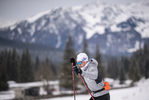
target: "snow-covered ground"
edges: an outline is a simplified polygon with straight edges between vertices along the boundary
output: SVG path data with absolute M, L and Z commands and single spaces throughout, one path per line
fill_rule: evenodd
M 0 100 L 9 100 L 15 98 L 14 91 L 11 90 L 9 91 L 0 92 Z
M 139 82 L 137 82 L 135 86 L 130 88 L 126 88 L 120 89 L 110 90 L 110 96 L 111 100 L 149 100 L 149 77 L 146 81 L 143 77 Z M 14 91 L 10 90 L 11 91 L 1 92 L 0 93 L 0 100 L 6 100 L 10 99 L 8 100 L 15 98 L 15 96 Z M 107 82 L 108 80 L 111 85 L 112 83 L 114 88 L 119 87 L 127 87 L 130 83 L 132 81 L 128 80 L 124 83 L 126 84 L 124 85 L 117 84 L 120 82 L 117 80 L 115 81 L 111 79 L 106 79 Z M 68 96 L 70 97 L 60 97 L 54 98 L 44 99 L 40 99 L 43 100 L 74 100 L 74 97 L 72 96 Z M 89 100 L 90 96 L 91 95 L 88 94 L 84 95 L 76 95 L 76 100 Z M 28 84 L 25 85 L 24 83 L 24 86 L 27 86 Z M 11 84 L 14 85 L 16 84 Z
M 149 100 L 149 79 L 145 80 L 146 79 L 141 79 L 138 83 L 137 82 L 135 87 L 127 88 L 122 89 L 110 90 L 110 97 L 111 99 L 109 100 Z M 44 100 L 74 100 L 73 96 L 69 96 L 71 97 L 62 97 L 47 99 L 41 99 Z M 87 95 L 76 95 L 76 100 L 89 100 L 90 96 L 89 94 Z

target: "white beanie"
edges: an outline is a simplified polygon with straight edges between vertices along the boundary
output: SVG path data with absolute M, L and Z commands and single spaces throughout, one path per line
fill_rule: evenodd
M 75 60 L 80 61 L 88 61 L 88 57 L 86 53 L 81 53 L 77 55 L 77 59 Z

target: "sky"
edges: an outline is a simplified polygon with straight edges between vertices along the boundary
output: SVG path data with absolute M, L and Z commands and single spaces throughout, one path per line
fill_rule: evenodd
M 57 7 L 70 7 L 82 5 L 88 4 L 96 0 L 0 0 L 0 28 L 10 25 L 11 25 L 20 20 L 22 20 L 30 17 L 37 14 L 38 13 L 51 9 Z M 125 4 L 133 2 L 136 2 L 140 0 L 101 0 L 99 1 L 104 1 L 106 3 L 119 5 L 117 4 Z

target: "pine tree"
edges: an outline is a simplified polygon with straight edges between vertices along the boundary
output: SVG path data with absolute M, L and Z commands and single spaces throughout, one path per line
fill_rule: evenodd
M 33 66 L 32 61 L 29 54 L 28 50 L 25 51 L 24 50 L 21 58 L 20 67 L 20 82 L 30 82 L 34 81 L 33 70 Z
M 118 77 L 118 61 L 116 57 L 111 57 L 108 61 L 108 70 L 107 68 L 108 75 L 110 78 L 117 79 Z
M 85 38 L 83 42 L 83 53 L 85 53 L 89 56 L 88 46 L 86 38 Z
M 105 67 L 103 65 L 102 57 L 100 53 L 99 47 L 100 46 L 96 45 L 96 49 L 95 58 L 97 60 L 98 64 L 98 66 L 97 66 L 99 70 L 99 72 L 100 72 L 103 79 L 104 79 L 106 75 L 105 71 Z
M 8 52 L 6 48 L 3 54 L 3 58 L 4 56 L 3 61 L 3 66 L 5 66 L 7 76 L 8 78 L 7 68 L 7 64 L 8 56 Z
M 120 84 L 123 84 L 126 79 L 126 76 L 127 78 L 129 71 L 128 73 L 129 69 L 129 61 L 127 57 L 123 56 L 122 56 L 119 64 L 120 68 L 119 72 L 119 76 Z
M 140 75 L 146 77 L 144 78 L 148 78 L 149 76 L 149 43 L 148 43 L 146 44 L 145 44 L 143 48 L 141 48 L 135 52 L 134 52 L 132 56 L 134 56 L 135 59 L 137 63 L 138 68 Z
M 51 80 L 54 76 L 54 73 L 52 67 L 52 63 L 49 59 L 48 56 L 45 60 L 45 65 L 47 68 L 49 72 L 46 72 L 50 74 L 48 75 L 50 79 L 51 77 Z
M 11 76 L 12 78 L 11 79 L 17 82 L 18 82 L 19 78 L 19 63 L 20 59 L 15 49 L 14 48 L 12 54 L 12 58 L 11 62 L 12 60 L 11 65 L 12 69 L 11 72 Z
M 40 62 L 38 56 L 36 56 L 35 65 L 34 70 L 35 72 L 38 68 L 40 64 Z
M 138 81 L 140 78 L 138 67 L 135 57 L 136 56 L 132 56 L 130 65 L 129 76 L 131 80 L 132 78 L 133 82 L 134 82 Z
M 144 46 L 144 61 L 145 59 L 144 63 L 145 61 L 144 65 L 145 69 L 144 67 L 145 71 L 145 78 L 147 79 L 149 76 L 149 41 L 147 45 L 146 43 Z
M 23 50 L 23 53 L 21 57 L 20 66 L 20 70 L 19 74 L 20 72 L 19 82 L 26 82 L 26 80 L 28 76 L 27 75 L 26 68 L 26 64 L 25 59 L 26 61 L 25 56 L 25 52 Z
M 8 90 L 8 85 L 7 81 L 8 81 L 6 70 L 6 66 L 5 61 L 6 56 L 3 55 L 5 55 L 3 51 L 0 53 L 0 91 L 4 91 Z
M 36 73 L 36 80 L 41 81 L 44 79 L 45 80 L 49 80 L 53 78 L 54 76 L 54 75 L 51 68 L 51 64 L 48 58 L 45 59 L 45 60 L 41 62 L 38 68 L 35 73 Z
M 127 74 L 129 70 L 129 66 L 130 62 L 128 58 L 124 56 L 122 56 L 121 61 L 122 62 L 120 62 L 124 69 L 125 75 Z
M 6 72 L 4 68 L 3 68 L 1 64 L 0 65 L 0 91 L 4 91 L 8 90 L 8 85 L 7 80 L 8 82 Z
M 68 41 L 67 40 L 66 45 L 64 51 L 63 60 L 62 67 L 62 71 L 60 79 L 60 86 L 66 89 L 71 89 L 72 91 L 73 87 L 72 74 L 72 67 L 70 61 L 70 57 L 75 57 L 75 51 L 74 44 L 72 40 L 71 36 L 69 36 Z
M 122 65 L 120 69 L 119 76 L 120 84 L 124 84 L 125 79 L 126 81 L 124 70 L 123 66 Z
M 140 49 L 133 53 L 132 56 L 133 58 L 134 56 L 136 63 L 137 61 L 137 64 L 140 74 L 141 77 L 144 76 L 145 70 L 145 59 L 144 55 L 143 48 L 140 48 Z M 131 60 L 132 60 L 132 59 L 131 58 Z
M 11 65 L 12 61 L 12 59 L 11 55 L 12 57 L 11 50 L 9 50 L 7 57 L 6 70 L 8 72 L 6 72 L 8 76 L 8 80 L 12 80 L 12 71 L 13 69 Z

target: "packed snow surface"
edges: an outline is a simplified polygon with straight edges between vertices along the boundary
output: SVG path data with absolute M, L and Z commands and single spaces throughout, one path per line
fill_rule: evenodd
M 149 100 L 149 77 L 148 79 L 144 79 L 144 78 L 139 81 L 140 82 L 135 83 L 135 86 L 130 88 L 126 88 L 120 89 L 110 90 L 110 100 Z M 0 100 L 6 100 L 10 99 L 8 100 L 15 98 L 15 94 L 13 90 L 9 90 L 11 91 L 1 92 L 0 93 Z M 126 81 L 125 84 L 126 82 L 125 86 L 120 85 L 116 84 L 120 82 L 116 81 L 112 80 L 114 79 L 108 79 L 107 77 L 106 81 L 108 81 L 111 85 L 111 83 L 115 83 L 113 85 L 113 87 L 124 87 L 128 85 L 126 84 L 130 84 L 130 80 Z M 73 96 L 69 96 L 67 97 L 59 97 L 55 98 L 43 99 L 39 99 L 42 100 L 74 100 L 74 97 Z M 89 94 L 86 94 L 82 95 L 76 95 L 76 100 L 89 100 L 90 96 Z M 20 86 L 24 85 L 24 88 L 30 84 L 20 84 L 22 85 L 18 85 Z M 17 85 L 13 84 L 11 86 L 15 87 Z M 38 81 L 36 84 L 36 85 L 40 85 Z M 35 83 L 32 83 L 32 85 L 35 85 Z
M 145 80 L 146 79 L 141 79 L 138 83 L 137 82 L 135 87 L 134 87 L 122 89 L 110 90 L 110 100 L 149 100 L 149 79 Z M 70 97 L 61 97 L 55 98 L 45 99 L 41 99 L 44 100 L 74 100 L 74 97 L 72 96 L 68 96 Z M 76 100 L 89 100 L 90 96 L 89 94 L 87 95 L 76 95 Z

